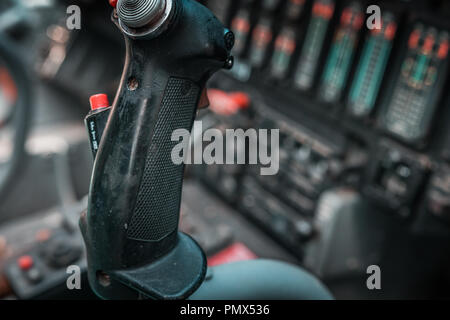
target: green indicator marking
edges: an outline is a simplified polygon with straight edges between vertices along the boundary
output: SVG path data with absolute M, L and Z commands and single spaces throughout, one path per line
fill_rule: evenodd
M 302 53 L 302 57 L 304 58 L 308 56 L 312 53 L 317 50 L 316 45 L 316 35 L 319 30 L 320 32 L 321 26 L 321 19 L 319 18 L 314 18 L 312 22 L 311 21 L 311 26 L 308 30 L 307 39 L 306 37 L 304 48 L 303 46 Z M 301 60 L 304 61 L 304 59 Z
M 280 55 L 279 63 L 282 65 L 282 69 L 286 69 L 288 66 L 290 61 L 290 57 L 292 57 L 284 52 L 283 51 Z
M 342 52 L 342 63 L 340 64 L 340 68 L 337 68 L 336 73 L 337 78 L 336 80 L 337 84 L 336 86 L 341 90 L 346 80 L 350 63 L 352 59 L 354 50 L 353 49 L 354 45 L 355 37 L 354 35 L 350 36 L 352 37 L 348 36 L 345 37 L 345 41 Z
M 273 61 L 274 69 L 278 72 L 284 72 L 284 71 L 289 63 L 289 56 L 285 53 L 281 51 L 276 51 L 273 57 Z
M 311 52 L 311 54 L 313 54 L 314 61 L 318 60 L 320 50 L 322 46 L 326 31 L 327 25 L 326 20 L 319 18 L 317 22 L 317 27 L 314 29 L 312 39 L 312 44 L 310 48 Z
M 367 96 L 365 98 L 365 102 L 370 111 L 374 105 L 380 87 L 384 72 L 386 68 L 389 54 L 391 49 L 391 43 L 388 41 L 383 41 L 383 45 L 380 51 L 380 56 L 377 61 L 374 73 L 375 81 L 371 81 L 369 87 Z
M 350 101 L 356 102 L 360 94 L 364 79 L 366 75 L 370 60 L 372 56 L 372 52 L 374 47 L 375 41 L 375 37 L 370 37 L 367 43 L 364 47 L 362 55 L 362 58 L 358 67 L 357 75 L 352 86 L 350 97 Z
M 315 17 L 311 22 L 307 34 L 306 39 L 301 52 L 301 63 L 298 65 L 295 78 L 298 82 L 305 72 L 311 78 L 309 82 L 313 81 L 312 80 L 313 75 L 314 76 L 321 50 L 325 37 L 328 24 L 329 21 L 325 19 L 319 17 Z M 308 87 L 310 87 L 310 83 L 309 83 Z
M 280 57 L 279 59 L 280 53 L 278 52 L 274 52 L 272 59 L 272 69 L 276 71 L 276 73 L 279 69 L 279 65 Z
M 426 65 L 428 60 L 428 56 L 423 54 L 420 54 L 418 58 L 417 66 L 416 67 L 413 78 L 416 82 L 420 82 L 419 83 L 423 81 L 423 79 L 422 75 L 424 75 L 424 71 L 425 65 Z
M 330 79 L 335 68 L 336 62 L 337 61 L 340 50 L 341 50 L 342 40 L 337 40 L 333 45 L 332 50 L 328 58 L 324 75 L 324 82 L 328 82 Z

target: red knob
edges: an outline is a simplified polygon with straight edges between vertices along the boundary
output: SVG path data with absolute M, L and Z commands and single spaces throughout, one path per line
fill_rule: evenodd
M 116 8 L 118 0 L 109 0 L 109 4 L 113 7 Z
M 108 99 L 108 96 L 105 94 L 98 94 L 90 97 L 90 102 L 91 110 L 95 110 L 101 108 L 105 108 L 110 106 Z
M 20 269 L 25 271 L 30 269 L 33 265 L 34 264 L 33 261 L 32 257 L 28 255 L 25 255 L 18 258 L 17 263 Z

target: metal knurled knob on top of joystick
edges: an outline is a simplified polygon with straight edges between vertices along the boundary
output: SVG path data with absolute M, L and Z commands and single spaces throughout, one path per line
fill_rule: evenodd
M 130 28 L 139 28 L 143 27 L 147 25 L 153 25 L 157 23 L 164 15 L 167 3 L 167 0 L 119 0 L 116 7 L 118 16 L 121 22 L 126 26 Z

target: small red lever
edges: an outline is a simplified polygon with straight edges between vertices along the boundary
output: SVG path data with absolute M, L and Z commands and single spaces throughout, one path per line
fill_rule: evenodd
M 94 110 L 102 108 L 106 108 L 110 106 L 108 99 L 108 96 L 105 94 L 98 94 L 90 97 L 89 101 L 90 101 L 91 110 Z

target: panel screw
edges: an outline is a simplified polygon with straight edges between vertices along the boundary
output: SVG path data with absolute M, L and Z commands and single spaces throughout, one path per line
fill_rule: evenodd
M 232 56 L 228 57 L 224 64 L 223 68 L 227 70 L 229 70 L 233 67 L 234 63 L 234 58 L 235 57 Z
M 138 80 L 134 77 L 130 77 L 127 82 L 127 86 L 129 91 L 134 91 L 138 88 L 139 84 Z
M 227 29 L 226 28 L 224 37 L 225 43 L 225 45 L 227 50 L 231 50 L 233 48 L 235 41 L 235 37 L 233 32 Z

